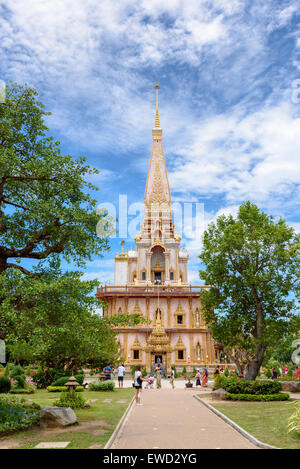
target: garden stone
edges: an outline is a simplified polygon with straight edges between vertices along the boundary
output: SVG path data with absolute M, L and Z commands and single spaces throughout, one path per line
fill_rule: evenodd
M 300 381 L 283 381 L 282 383 L 281 381 L 282 387 L 282 389 L 289 392 L 294 393 L 300 392 Z
M 65 427 L 77 423 L 77 418 L 75 413 L 70 407 L 66 408 L 66 407 L 45 406 L 40 412 L 40 424 L 42 428 L 47 427 Z
M 226 398 L 227 392 L 223 389 L 221 388 L 214 391 L 212 391 L 212 398 L 215 400 L 226 400 Z

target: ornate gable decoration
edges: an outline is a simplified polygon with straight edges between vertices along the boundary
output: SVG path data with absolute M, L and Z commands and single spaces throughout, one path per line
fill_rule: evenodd
M 137 300 L 132 314 L 138 315 L 142 315 L 143 314 L 139 306 L 138 302 Z
M 136 336 L 133 344 L 131 348 L 131 350 L 142 350 L 142 346 L 140 344 L 137 336 Z
M 180 335 L 177 343 L 175 347 L 175 350 L 186 350 L 186 348 L 182 340 L 181 336 Z
M 159 162 L 157 159 L 155 171 L 150 199 L 150 203 L 153 204 L 158 204 L 167 203 L 167 200 L 164 192 L 164 188 L 160 170 L 159 166 Z

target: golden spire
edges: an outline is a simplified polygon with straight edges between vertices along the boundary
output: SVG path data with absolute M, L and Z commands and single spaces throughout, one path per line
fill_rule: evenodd
M 155 128 L 160 128 L 159 112 L 158 109 L 158 93 L 159 85 L 157 81 L 155 85 L 156 93 L 156 106 L 155 123 Z

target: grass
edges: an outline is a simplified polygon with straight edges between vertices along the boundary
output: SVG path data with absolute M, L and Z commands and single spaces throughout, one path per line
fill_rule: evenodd
M 295 432 L 287 433 L 287 423 L 288 419 L 294 410 L 294 401 L 278 402 L 243 402 L 237 401 L 224 404 L 215 403 L 211 405 L 228 417 L 259 440 L 270 445 L 280 448 L 287 449 L 300 449 L 300 436 Z
M 80 426 L 73 426 L 68 428 L 62 432 L 51 429 L 46 433 L 38 427 L 15 433 L 11 435 L 0 437 L 0 445 L 6 440 L 16 440 L 19 444 L 18 448 L 23 449 L 29 449 L 35 447 L 40 441 L 71 441 L 67 449 L 85 449 L 94 444 L 97 444 L 103 448 L 110 437 L 129 404 L 133 396 L 134 392 L 134 388 L 126 388 L 122 389 L 116 389 L 112 392 L 99 392 L 85 391 L 81 394 L 87 399 L 97 399 L 97 401 L 91 403 L 91 408 L 75 410 L 79 424 L 82 424 L 82 431 L 80 431 Z M 50 393 L 45 390 L 40 390 L 26 399 L 39 404 L 42 408 L 46 405 L 52 405 L 54 400 L 60 397 L 60 393 Z M 112 399 L 111 403 L 103 403 L 107 399 Z M 120 399 L 124 400 L 124 403 L 117 403 Z

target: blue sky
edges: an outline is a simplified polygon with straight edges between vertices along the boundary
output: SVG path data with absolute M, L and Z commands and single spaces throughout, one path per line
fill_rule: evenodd
M 70 0 L 6 0 L 0 2 L 0 79 L 26 82 L 39 90 L 40 97 L 52 114 L 47 123 L 56 139 L 61 141 L 63 151 L 74 156 L 85 155 L 91 165 L 100 169 L 100 175 L 92 180 L 100 189 L 96 196 L 100 203 L 118 205 L 119 194 L 126 194 L 131 212 L 128 221 L 134 219 L 134 210 L 140 208 L 143 200 L 152 142 L 151 130 L 154 124 L 155 100 L 154 82 L 160 83 L 159 104 L 165 154 L 173 201 L 179 204 L 185 201 L 204 204 L 204 225 L 222 213 L 236 213 L 239 204 L 249 199 L 274 216 L 282 216 L 299 231 L 300 227 L 300 93 L 297 88 L 300 77 L 300 1 L 215 0 L 207 1 L 154 0 L 148 1 Z M 111 252 L 87 265 L 85 278 L 96 278 L 103 281 L 113 281 L 113 258 L 121 240 L 113 238 Z M 189 236 L 184 241 L 190 253 L 190 281 L 199 283 L 197 257 L 201 248 L 201 239 Z

